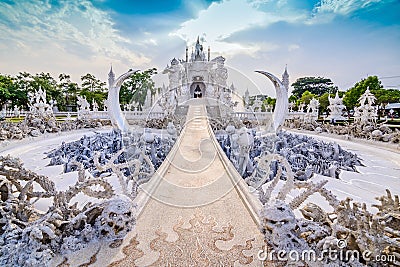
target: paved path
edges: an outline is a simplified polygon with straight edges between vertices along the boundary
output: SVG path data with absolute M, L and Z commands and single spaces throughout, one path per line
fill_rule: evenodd
M 72 266 L 78 266 L 83 263 L 90 263 L 90 266 L 127 266 L 262 266 L 257 257 L 257 253 L 263 244 L 263 237 L 258 229 L 256 216 L 247 201 L 246 195 L 237 183 L 226 163 L 224 156 L 219 153 L 209 129 L 205 106 L 200 104 L 192 103 L 189 108 L 186 125 L 168 159 L 144 189 L 148 194 L 141 194 L 145 204 L 142 208 L 134 230 L 120 243 L 98 245 L 96 244 L 77 255 L 71 256 L 65 261 Z

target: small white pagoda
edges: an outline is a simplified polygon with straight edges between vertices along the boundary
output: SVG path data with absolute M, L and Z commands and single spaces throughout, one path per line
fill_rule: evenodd
M 375 97 L 370 91 L 368 87 L 367 89 L 364 93 L 359 99 L 360 106 L 355 108 L 354 117 L 354 122 L 363 125 L 371 124 L 375 124 L 378 116 L 377 115 L 377 110 L 376 106 L 374 106 L 376 98 Z
M 334 99 L 329 96 L 329 101 L 330 105 L 327 107 L 330 111 L 330 113 L 328 117 L 326 118 L 330 121 L 334 122 L 339 121 L 344 121 L 349 119 L 347 118 L 342 115 L 343 113 L 343 109 L 345 109 L 345 107 L 343 104 L 343 98 L 340 98 L 337 91 Z

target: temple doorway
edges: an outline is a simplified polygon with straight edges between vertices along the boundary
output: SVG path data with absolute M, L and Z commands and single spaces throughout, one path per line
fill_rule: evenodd
M 203 98 L 205 95 L 205 84 L 202 82 L 194 82 L 190 87 L 190 93 L 192 98 Z
M 194 98 L 202 98 L 202 92 L 199 86 L 200 85 L 197 85 L 194 91 Z

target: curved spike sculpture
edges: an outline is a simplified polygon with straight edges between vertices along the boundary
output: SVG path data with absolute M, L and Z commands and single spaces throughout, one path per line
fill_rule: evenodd
M 129 78 L 132 75 L 139 71 L 137 70 L 131 70 L 119 76 L 116 80 L 110 87 L 109 91 L 108 92 L 108 109 L 109 115 L 111 119 L 111 122 L 114 128 L 117 128 L 123 132 L 127 132 L 129 129 L 129 125 L 124 116 L 120 107 L 119 97 L 120 89 L 121 86 L 125 79 Z
M 288 92 L 287 90 L 281 81 L 277 77 L 270 73 L 265 71 L 254 71 L 266 76 L 271 80 L 274 85 L 276 93 L 276 102 L 275 109 L 273 115 L 273 126 L 275 133 L 278 129 L 280 125 L 281 126 L 283 123 L 287 115 L 288 109 Z

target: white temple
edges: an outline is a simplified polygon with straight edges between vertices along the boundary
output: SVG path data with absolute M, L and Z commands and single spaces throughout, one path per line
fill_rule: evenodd
M 172 90 L 176 91 L 178 103 L 181 103 L 192 98 L 203 98 L 205 97 L 217 99 L 223 102 L 231 98 L 230 94 L 236 88 L 227 86 L 228 71 L 224 64 L 225 62 L 225 57 L 219 56 L 213 59 L 210 59 L 210 48 L 208 48 L 207 57 L 203 47 L 198 38 L 189 58 L 188 46 L 186 49 L 186 59 L 182 60 L 172 59 L 169 65 L 163 70 L 163 74 L 168 74 L 169 82 L 167 89 L 168 91 Z
M 207 54 L 198 37 L 190 55 L 188 46 L 186 49 L 185 59 L 179 59 L 173 58 L 162 72 L 168 75 L 168 84 L 162 86 L 162 90 L 151 98 L 149 93 L 142 111 L 150 111 L 154 113 L 174 114 L 178 106 L 186 106 L 188 100 L 195 98 L 205 98 L 207 107 L 214 106 L 210 109 L 215 111 L 218 116 L 224 116 L 233 112 L 261 112 L 262 100 L 256 101 L 255 106 L 250 107 L 250 96 L 247 89 L 244 97 L 237 95 L 237 89 L 233 84 L 227 85 L 228 75 L 228 69 L 225 64 L 225 57 L 219 56 L 211 59 L 210 46 L 207 50 Z M 108 76 L 109 91 L 114 86 L 117 81 L 111 66 Z M 289 76 L 286 65 L 282 78 L 282 85 L 289 91 Z M 272 109 L 268 108 L 271 114 Z

